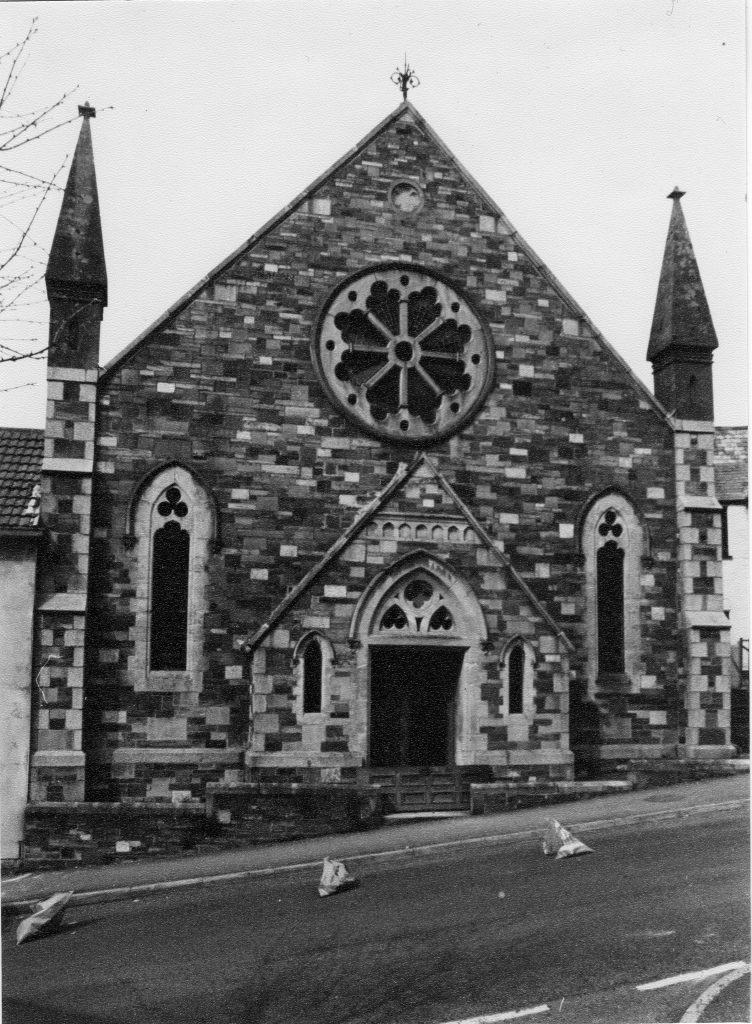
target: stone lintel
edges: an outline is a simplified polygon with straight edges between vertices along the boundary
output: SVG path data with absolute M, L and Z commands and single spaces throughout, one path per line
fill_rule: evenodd
M 731 627 L 731 623 L 724 613 L 720 612 L 704 611 L 689 611 L 685 613 L 685 619 L 688 626 L 695 629 L 704 628 L 714 628 L 722 630 L 729 630 Z
M 291 768 L 322 767 L 359 768 L 363 767 L 363 755 L 337 751 L 316 753 L 302 751 L 298 753 L 285 752 L 279 753 L 250 753 L 246 755 L 245 765 L 249 768 Z
M 73 750 L 47 750 L 34 752 L 31 758 L 31 768 L 59 767 L 63 768 L 80 767 L 84 767 L 86 762 L 86 756 L 84 752 Z
M 231 764 L 241 767 L 244 747 L 237 747 L 212 749 L 208 748 L 175 748 L 139 747 L 137 748 L 121 748 L 110 751 L 97 753 L 95 761 L 99 764 L 182 764 L 200 762 Z
M 625 743 L 623 744 L 613 744 L 599 745 L 588 749 L 601 760 L 620 760 L 677 759 L 677 746 L 673 744 L 658 743 L 654 744 L 635 744 Z
M 676 432 L 697 433 L 714 433 L 715 429 L 715 425 L 713 421 L 699 420 L 689 420 L 672 418 L 672 424 L 673 428 Z
M 47 372 L 47 380 L 49 380 L 97 384 L 99 374 L 98 370 L 73 367 L 65 367 L 49 366 Z
M 680 746 L 680 759 L 713 760 L 722 760 L 735 758 L 737 753 L 737 748 L 733 745 L 686 745 Z
M 56 593 L 42 596 L 36 610 L 42 612 L 64 612 L 85 613 L 87 609 L 87 596 L 86 592 L 66 592 L 62 593 Z
M 94 459 L 63 458 L 47 457 L 43 459 L 41 470 L 42 473 L 60 473 L 84 475 L 90 475 L 93 473 Z
M 720 503 L 715 497 L 685 494 L 677 497 L 678 506 L 680 511 L 705 510 L 721 511 L 722 507 Z
M 462 767 L 476 765 L 501 766 L 509 767 L 537 765 L 543 766 L 550 765 L 572 764 L 574 760 L 574 753 L 568 749 L 553 749 L 547 748 L 536 750 L 520 750 L 510 749 L 498 751 L 479 751 L 464 758 L 459 754 L 457 760 L 457 767 Z

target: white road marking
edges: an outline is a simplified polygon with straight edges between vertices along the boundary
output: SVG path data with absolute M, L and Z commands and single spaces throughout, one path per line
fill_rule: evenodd
M 509 1011 L 497 1014 L 478 1016 L 457 1021 L 445 1022 L 445 1024 L 497 1024 L 497 1022 L 512 1020 L 531 1015 L 549 1012 L 550 1008 L 546 1003 L 538 1006 L 513 1011 Z
M 706 969 L 687 973 L 656 981 L 635 986 L 638 991 L 648 991 L 662 988 L 677 984 L 701 980 L 714 975 L 729 972 L 747 966 L 744 961 L 738 961 Z
M 725 975 L 704 991 L 687 1010 L 682 1017 L 680 1024 L 697 1024 L 701 1016 L 707 1008 L 726 986 L 741 978 L 750 971 L 749 965 L 745 965 Z

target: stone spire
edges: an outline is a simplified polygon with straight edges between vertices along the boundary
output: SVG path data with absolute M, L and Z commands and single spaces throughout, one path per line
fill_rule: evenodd
M 48 296 L 62 291 L 70 297 L 74 291 L 80 298 L 97 298 L 103 305 L 107 305 L 107 278 L 91 135 L 89 121 L 97 112 L 87 104 L 78 108 L 83 119 L 66 187 L 46 272 L 46 281 Z
M 680 200 L 685 193 L 676 188 L 668 196 L 673 202 L 646 359 L 652 362 L 656 396 L 668 410 L 686 419 L 713 420 L 712 387 L 712 351 L 719 346 Z

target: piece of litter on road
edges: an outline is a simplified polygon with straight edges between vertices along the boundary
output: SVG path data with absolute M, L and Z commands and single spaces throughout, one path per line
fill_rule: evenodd
M 318 889 L 319 895 L 323 897 L 357 887 L 359 883 L 356 878 L 349 873 L 344 863 L 326 856 L 323 863 L 323 870 Z
M 47 899 L 38 903 L 35 912 L 22 920 L 17 929 L 16 937 L 18 945 L 36 936 L 40 936 L 56 929 L 60 924 L 67 905 L 73 893 L 74 892 L 56 893 Z
M 559 1012 L 561 1012 L 565 999 L 565 997 L 562 997 L 559 1008 Z
M 503 891 L 499 891 L 498 894 L 498 898 L 502 899 L 505 898 L 505 892 Z
M 543 841 L 543 854 L 548 855 L 555 854 L 556 859 L 562 859 L 583 854 L 592 853 L 592 849 L 585 845 L 555 819 L 547 819 L 548 824 Z

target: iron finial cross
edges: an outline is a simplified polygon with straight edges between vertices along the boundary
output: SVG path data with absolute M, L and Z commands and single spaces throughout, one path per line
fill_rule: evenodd
M 79 105 L 78 108 L 79 115 L 87 119 L 91 118 L 96 116 L 96 109 L 89 105 L 88 101 L 83 105 Z
M 408 88 L 414 88 L 418 86 L 420 82 L 413 69 L 409 67 L 405 53 L 404 69 L 397 68 L 391 77 L 391 81 L 400 88 L 403 96 L 403 100 L 407 100 L 407 94 Z

